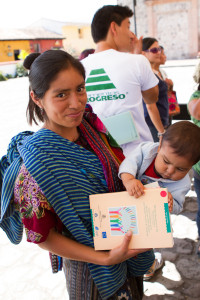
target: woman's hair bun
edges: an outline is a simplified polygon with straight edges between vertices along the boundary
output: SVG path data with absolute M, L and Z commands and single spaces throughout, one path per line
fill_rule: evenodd
M 41 53 L 32 53 L 28 55 L 25 59 L 23 63 L 23 66 L 28 70 L 30 70 L 30 68 L 34 60 L 39 56 L 40 56 Z

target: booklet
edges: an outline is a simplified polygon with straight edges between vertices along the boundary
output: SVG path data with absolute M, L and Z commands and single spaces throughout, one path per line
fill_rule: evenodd
M 121 192 L 111 193 L 90 195 L 90 205 L 93 228 L 93 234 L 95 250 L 108 250 L 120 245 L 126 232 L 130 230 L 132 231 L 132 238 L 129 246 L 131 249 L 144 248 L 167 248 L 173 247 L 173 238 L 169 211 L 168 206 L 168 198 L 167 189 L 158 187 L 160 188 L 149 188 L 145 190 L 145 194 L 138 198 L 129 195 L 127 191 Z
M 134 121 L 132 113 L 129 111 L 122 113 L 106 118 L 102 119 L 102 121 L 110 133 L 119 145 L 125 144 L 133 141 L 138 139 L 139 137 Z

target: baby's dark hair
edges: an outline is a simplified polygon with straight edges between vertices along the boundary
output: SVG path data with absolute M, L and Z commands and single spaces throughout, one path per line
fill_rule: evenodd
M 60 72 L 71 67 L 75 68 L 83 77 L 85 81 L 85 70 L 83 66 L 80 61 L 76 59 L 66 52 L 62 50 L 48 50 L 43 53 L 32 53 L 27 56 L 24 61 L 24 67 L 29 70 L 30 70 L 29 75 L 30 90 L 32 90 L 37 98 L 42 99 L 49 88 L 51 83 L 55 80 L 59 72 Z M 33 101 L 29 95 L 29 101 L 27 109 L 27 118 L 30 126 L 33 122 L 38 125 L 37 120 L 44 122 L 47 116 Z
M 192 164 L 196 164 L 200 159 L 200 129 L 198 126 L 193 123 L 189 121 L 179 121 L 169 126 L 162 138 L 161 146 L 162 148 L 163 143 L 167 142 L 174 151 L 175 154 L 182 157 L 187 157 Z

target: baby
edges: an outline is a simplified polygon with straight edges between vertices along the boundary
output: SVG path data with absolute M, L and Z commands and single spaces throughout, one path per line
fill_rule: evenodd
M 200 160 L 200 128 L 194 124 L 188 121 L 179 121 L 170 126 L 164 134 L 160 142 L 161 143 L 146 142 L 142 143 L 126 158 L 124 160 L 120 166 L 119 170 L 119 174 L 128 193 L 138 198 L 145 193 L 145 184 L 151 183 L 156 181 L 160 187 L 165 187 L 168 191 L 168 199 L 169 211 L 177 215 L 182 209 L 186 193 L 189 191 L 191 183 L 188 173 L 192 166 Z

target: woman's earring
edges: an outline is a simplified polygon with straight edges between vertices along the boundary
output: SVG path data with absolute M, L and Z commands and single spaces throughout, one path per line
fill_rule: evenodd
M 40 108 L 41 115 L 44 116 L 44 109 L 42 107 L 38 107 Z

